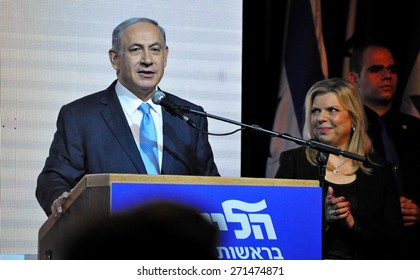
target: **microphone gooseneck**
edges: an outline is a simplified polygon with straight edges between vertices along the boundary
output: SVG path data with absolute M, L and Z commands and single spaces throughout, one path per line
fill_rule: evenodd
M 152 101 L 153 103 L 161 106 L 168 112 L 174 116 L 179 118 L 186 122 L 191 126 L 195 128 L 197 128 L 196 124 L 187 116 L 184 114 L 180 107 L 180 106 L 175 105 L 163 92 L 158 90 L 154 93 L 152 97 Z

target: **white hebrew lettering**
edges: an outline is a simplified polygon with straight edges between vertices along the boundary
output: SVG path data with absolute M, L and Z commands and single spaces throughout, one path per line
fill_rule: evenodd
M 222 203 L 222 207 L 224 211 L 227 222 L 233 222 L 240 223 L 242 229 L 240 230 L 236 230 L 234 231 L 237 239 L 245 239 L 249 237 L 251 233 L 251 229 L 250 222 L 249 222 L 247 214 L 239 213 L 235 213 L 234 214 L 233 209 L 238 209 L 244 211 L 248 210 L 248 207 L 249 203 L 241 202 L 243 201 L 233 200 L 227 200 Z
M 265 239 L 262 232 L 261 225 L 257 225 L 253 224 L 251 228 L 251 223 L 262 223 L 266 230 L 268 239 L 277 239 L 277 238 L 272 221 L 270 215 L 266 214 L 252 214 L 238 213 L 233 211 L 234 209 L 246 212 L 256 212 L 264 210 L 267 206 L 265 200 L 255 203 L 249 203 L 237 200 L 227 200 L 222 203 L 222 207 L 224 211 L 227 222 L 233 222 L 240 223 L 242 229 L 234 230 L 237 239 L 244 239 L 248 238 L 253 231 L 255 239 Z
M 271 249 L 267 247 L 217 247 L 218 253 L 218 259 L 249 259 L 251 256 L 251 259 L 284 259 L 279 248 L 275 247 L 271 247 Z M 265 255 L 268 256 L 264 258 Z M 264 251 L 266 254 L 263 254 Z M 277 252 L 277 256 L 275 255 Z
M 268 255 L 268 259 L 273 259 L 272 254 L 270 249 L 266 247 L 263 247 L 260 249 L 266 251 Z
M 231 251 L 232 259 L 236 259 L 235 248 L 236 247 L 229 247 L 230 253 Z
M 266 214 L 249 214 L 249 216 L 251 223 L 260 223 L 264 224 L 267 233 L 267 237 L 272 240 L 276 240 L 277 238 L 272 221 L 270 215 Z M 253 229 L 254 233 L 256 239 L 264 239 L 262 235 L 261 227 L 258 225 L 253 225 Z M 258 229 L 256 232 L 256 227 L 258 227 Z M 257 237 L 257 233 L 258 231 L 259 235 Z
M 226 259 L 230 259 L 230 257 L 229 250 L 225 247 L 217 247 L 218 253 L 219 253 L 218 258 L 220 259 L 224 259 L 223 257 L 223 253 L 224 251 L 226 255 Z
M 201 213 L 201 214 L 207 221 L 211 223 L 212 221 L 210 215 L 211 214 L 205 213 Z
M 241 259 L 248 259 L 249 257 L 249 252 L 248 247 L 235 247 L 236 255 Z
M 275 251 L 277 252 L 277 256 L 273 256 L 273 259 L 284 259 L 284 257 L 283 257 L 281 252 L 279 248 L 274 247 L 270 248 L 273 250 L 271 251 Z
M 253 247 L 249 247 L 249 249 L 250 249 L 252 253 L 251 255 L 252 259 L 263 259 L 262 255 L 261 254 L 261 248 L 259 247 L 255 248 Z
M 223 231 L 227 231 L 228 229 L 226 221 L 224 215 L 220 213 L 211 213 L 211 218 L 213 222 L 217 223 L 219 230 Z

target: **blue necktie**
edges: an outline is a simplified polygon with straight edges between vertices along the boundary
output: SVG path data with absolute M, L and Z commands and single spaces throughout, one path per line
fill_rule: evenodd
M 143 112 L 143 116 L 140 127 L 140 152 L 148 174 L 159 174 L 158 150 L 157 145 L 157 136 L 155 126 L 152 117 L 150 113 L 150 105 L 147 103 L 142 103 L 139 109 Z
M 387 161 L 394 165 L 398 164 L 398 158 L 395 146 L 393 141 L 392 140 L 388 130 L 384 121 L 379 116 L 378 120 L 381 125 L 381 136 L 383 143 L 385 156 Z

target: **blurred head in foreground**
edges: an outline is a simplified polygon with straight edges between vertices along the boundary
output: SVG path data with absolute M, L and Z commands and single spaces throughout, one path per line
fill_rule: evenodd
M 217 259 L 218 229 L 201 215 L 198 209 L 189 206 L 167 201 L 155 201 L 143 205 L 130 211 L 114 215 L 110 218 L 85 227 L 75 237 L 69 244 L 65 259 L 84 260 L 102 260 L 106 259 L 113 260 L 142 260 L 146 259 L 153 260 L 194 260 Z

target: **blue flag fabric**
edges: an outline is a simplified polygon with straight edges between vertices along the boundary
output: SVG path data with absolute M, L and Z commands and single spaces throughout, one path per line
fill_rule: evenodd
M 286 133 L 296 137 L 301 138 L 301 133 L 304 122 L 304 102 L 306 94 L 309 89 L 314 83 L 327 77 L 328 75 L 326 57 L 322 34 L 321 11 L 321 7 L 320 0 L 294 0 L 289 2 L 289 7 L 284 42 L 281 74 L 278 107 L 274 121 L 273 130 L 280 133 Z M 274 177 L 279 165 L 278 160 L 281 152 L 298 146 L 293 142 L 279 138 L 272 138 L 270 145 L 270 154 L 267 161 L 266 172 L 266 178 Z

